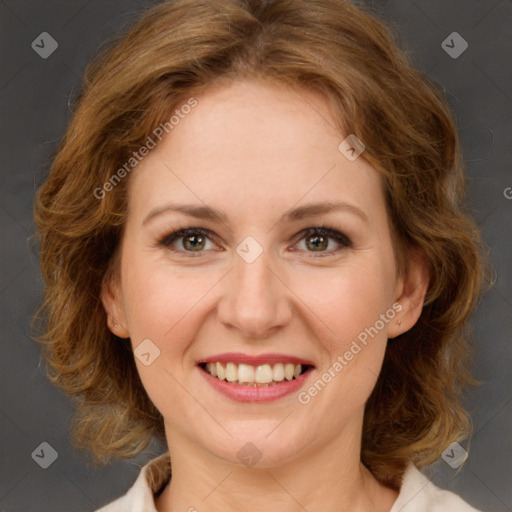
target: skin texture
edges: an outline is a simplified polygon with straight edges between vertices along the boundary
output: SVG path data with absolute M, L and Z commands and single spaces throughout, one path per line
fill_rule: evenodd
M 117 271 L 106 279 L 102 298 L 113 333 L 130 339 L 134 348 L 148 337 L 162 351 L 149 367 L 135 359 L 146 392 L 164 417 L 174 476 L 156 503 L 158 511 L 198 510 L 295 511 L 302 507 L 312 510 L 389 511 L 398 493 L 379 484 L 360 461 L 361 435 L 364 407 L 380 371 L 388 339 L 410 330 L 420 315 L 429 277 L 422 259 L 411 254 L 406 274 L 398 275 L 379 174 L 362 157 L 350 162 L 337 148 L 346 135 L 338 133 L 324 97 L 316 93 L 258 81 L 242 80 L 214 87 L 197 97 L 198 105 L 138 166 L 129 180 L 129 210 Z M 315 368 L 301 391 L 316 381 L 367 327 L 371 326 L 398 301 L 403 309 L 306 405 L 300 404 L 295 393 L 270 403 L 237 403 L 211 389 L 195 361 L 222 352 L 284 353 L 314 361 Z M 367 221 L 347 209 L 287 222 L 278 220 L 285 211 L 312 203 L 329 200 L 347 202 L 361 210 Z M 226 212 L 227 222 L 199 219 L 169 211 L 143 221 L 153 210 L 173 202 L 210 206 Z M 211 231 L 200 254 L 183 245 L 183 237 L 164 247 L 158 241 L 177 229 L 199 227 Z M 342 233 L 352 241 L 348 247 L 331 238 L 318 250 L 303 230 L 324 224 Z M 235 252 L 238 245 L 251 235 L 265 251 L 250 264 Z M 258 463 L 249 469 L 236 456 L 246 442 L 252 442 L 262 454 Z

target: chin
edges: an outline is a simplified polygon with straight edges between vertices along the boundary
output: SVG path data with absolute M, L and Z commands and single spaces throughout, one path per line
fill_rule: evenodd
M 261 426 L 256 425 L 252 428 L 247 428 L 246 424 L 242 435 L 238 436 L 234 435 L 234 439 L 230 439 L 220 445 L 210 447 L 210 451 L 220 458 L 228 462 L 240 467 L 259 469 L 278 467 L 291 461 L 297 454 L 301 448 L 300 443 L 301 438 L 290 435 L 289 429 L 281 432 L 281 436 L 276 432 L 271 431 L 276 426 L 276 422 L 273 422 L 273 427 L 269 429 L 262 429 Z M 305 442 L 304 437 L 301 442 Z

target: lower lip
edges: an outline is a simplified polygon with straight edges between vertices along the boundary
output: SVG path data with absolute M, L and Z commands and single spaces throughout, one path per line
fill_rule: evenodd
M 298 391 L 308 378 L 314 368 L 309 368 L 306 372 L 297 378 L 290 381 L 284 381 L 278 384 L 271 386 L 249 386 L 233 384 L 227 381 L 222 381 L 199 367 L 199 371 L 210 385 L 217 391 L 231 399 L 238 402 L 253 403 L 270 402 L 291 394 Z

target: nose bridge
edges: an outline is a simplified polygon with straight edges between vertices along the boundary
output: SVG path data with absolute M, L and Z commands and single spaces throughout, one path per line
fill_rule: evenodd
M 238 248 L 233 261 L 234 269 L 229 274 L 229 286 L 219 308 L 219 318 L 223 323 L 232 325 L 248 337 L 262 337 L 275 327 L 284 325 L 290 319 L 290 310 L 284 286 L 275 275 L 272 253 L 258 244 L 259 248 L 250 240 L 247 246 L 242 242 Z

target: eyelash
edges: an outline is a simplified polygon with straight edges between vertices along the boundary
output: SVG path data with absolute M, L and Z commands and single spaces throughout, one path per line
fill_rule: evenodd
M 331 256 L 344 248 L 351 247 L 352 244 L 349 238 L 335 229 L 322 224 L 321 226 L 308 228 L 300 232 L 297 236 L 301 236 L 297 240 L 294 245 L 307 237 L 313 235 L 325 236 L 334 240 L 342 246 L 341 248 L 328 251 L 321 251 L 317 253 L 314 251 L 305 251 L 314 254 L 314 258 Z M 196 227 L 190 228 L 179 228 L 164 236 L 159 240 L 158 245 L 168 248 L 173 242 L 188 235 L 195 234 L 199 234 L 209 239 L 211 236 L 211 232 L 202 228 Z M 172 250 L 176 254 L 180 252 L 191 255 L 185 257 L 199 257 L 206 251 L 198 251 Z

